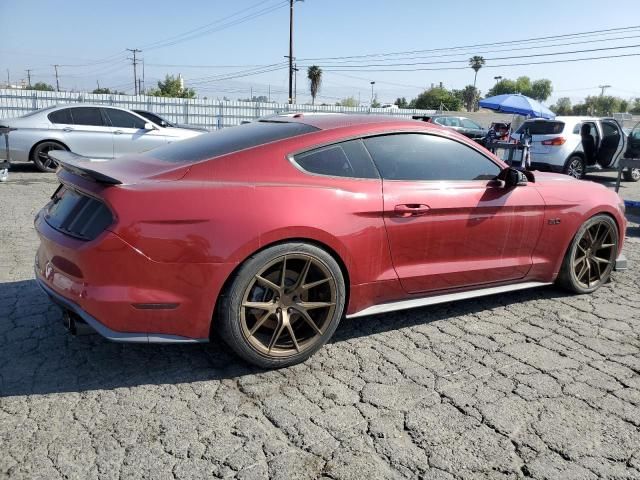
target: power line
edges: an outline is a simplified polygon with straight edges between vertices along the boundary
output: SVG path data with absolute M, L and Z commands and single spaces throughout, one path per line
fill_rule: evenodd
M 613 55 L 605 56 L 570 59 L 565 59 L 536 62 L 512 63 L 508 64 L 488 65 L 483 66 L 483 68 L 500 68 L 518 66 L 524 66 L 548 64 L 565 63 L 605 59 L 620 58 L 640 56 L 640 53 L 633 53 L 629 54 Z M 467 70 L 469 67 L 463 66 L 465 67 L 444 67 L 424 68 L 402 69 L 388 69 L 366 70 L 359 70 L 365 72 L 404 72 L 427 71 Z M 325 70 L 328 72 L 344 71 L 343 70 L 336 70 Z M 355 70 L 346 70 L 350 72 Z
M 509 56 L 501 57 L 485 58 L 486 61 L 513 60 L 511 59 L 529 58 L 572 54 L 617 50 L 640 47 L 640 44 L 630 45 L 577 50 L 558 52 L 552 52 L 524 55 Z M 346 68 L 351 69 L 375 67 L 402 66 L 432 65 L 441 64 L 468 63 L 468 59 L 462 60 L 454 60 L 427 62 L 396 63 L 392 64 L 374 64 L 352 65 L 325 65 L 325 68 L 331 68 L 335 67 L 340 68 Z
M 138 95 L 138 89 L 137 74 L 136 70 L 138 62 L 137 61 L 136 54 L 142 51 L 142 50 L 136 48 L 132 49 L 127 48 L 128 51 L 132 52 L 133 56 L 134 57 L 129 59 L 132 60 L 133 69 L 134 81 L 134 89 L 135 95 Z
M 598 34 L 605 34 L 608 32 L 616 32 L 632 30 L 636 30 L 640 28 L 640 24 L 635 26 L 623 27 L 608 29 L 549 36 L 535 37 L 523 39 L 477 44 L 430 49 L 425 49 L 394 52 L 374 53 L 359 55 L 328 57 L 303 58 L 299 61 L 334 60 L 352 58 L 363 58 L 383 56 L 393 56 L 444 51 L 483 47 L 497 46 L 516 43 L 527 43 L 566 38 Z

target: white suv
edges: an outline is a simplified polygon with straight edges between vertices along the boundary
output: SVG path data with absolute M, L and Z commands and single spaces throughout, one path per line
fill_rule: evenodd
M 531 169 L 559 172 L 578 178 L 583 178 L 588 171 L 616 170 L 620 159 L 624 156 L 629 156 L 632 149 L 637 149 L 636 140 L 640 139 L 640 124 L 633 129 L 630 135 L 626 135 L 618 121 L 612 118 L 607 118 L 559 116 L 552 120 L 538 119 L 526 120 L 512 135 L 512 140 L 519 140 L 521 135 L 528 129 L 532 136 L 531 149 Z M 624 172 L 625 181 L 640 181 L 640 169 L 632 169 Z M 633 157 L 639 156 L 632 152 Z

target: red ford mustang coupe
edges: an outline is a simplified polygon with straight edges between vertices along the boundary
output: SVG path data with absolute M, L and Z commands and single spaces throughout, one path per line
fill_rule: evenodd
M 305 360 L 331 337 L 343 316 L 356 317 L 557 283 L 577 293 L 590 293 L 607 281 L 612 270 L 627 267 L 621 252 L 626 225 L 623 201 L 604 186 L 559 175 L 511 169 L 486 150 L 457 133 L 432 124 L 389 117 L 301 114 L 234 127 L 156 149 L 143 154 L 101 163 L 67 152 L 50 152 L 61 165 L 58 174 L 61 185 L 34 221 L 41 240 L 35 261 L 36 279 L 49 296 L 63 307 L 69 327 L 86 324 L 110 340 L 125 342 L 204 343 L 216 331 L 242 358 L 264 367 L 286 366 Z

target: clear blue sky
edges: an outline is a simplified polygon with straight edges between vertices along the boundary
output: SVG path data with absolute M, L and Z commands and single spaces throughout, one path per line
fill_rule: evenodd
M 25 68 L 32 69 L 32 83 L 42 80 L 54 84 L 53 64 L 86 66 L 60 66 L 61 88 L 94 89 L 98 79 L 101 85 L 133 92 L 132 70 L 125 48 L 142 48 L 147 88 L 167 73 L 184 75 L 187 86 L 193 85 L 200 96 L 238 98 L 267 93 L 270 84 L 272 99 L 286 101 L 287 68 L 237 79 L 211 81 L 207 77 L 283 62 L 288 52 L 288 9 L 282 0 L 238 0 L 230 1 L 156 0 L 150 1 L 114 0 L 99 2 L 88 0 L 0 0 L 0 79 L 4 83 L 8 69 L 13 83 L 26 78 Z M 582 0 L 501 2 L 462 1 L 434 2 L 423 0 L 307 0 L 295 4 L 295 56 L 301 59 L 445 48 L 640 25 L 639 0 L 621 0 L 611 3 Z M 553 80 L 554 92 L 549 104 L 560 96 L 569 96 L 575 101 L 587 95 L 599 93 L 598 84 L 612 85 L 607 93 L 627 98 L 640 96 L 640 56 L 584 62 L 488 68 L 479 71 L 477 85 L 485 93 L 494 82 L 493 76 L 512 78 L 522 75 Z M 331 103 L 347 96 L 361 97 L 363 104 L 371 99 L 370 81 L 376 81 L 375 90 L 381 102 L 393 102 L 397 96 L 415 97 L 423 87 L 442 81 L 447 88 L 461 88 L 473 82 L 473 71 L 468 68 L 457 70 L 394 72 L 357 71 L 333 72 L 339 60 L 300 60 L 301 64 L 317 63 L 325 72 L 319 100 Z M 571 44 L 575 39 L 553 41 L 554 47 L 528 49 L 519 43 L 408 55 L 401 57 L 368 57 L 363 63 L 401 63 L 463 60 L 476 53 L 489 58 L 633 45 L 640 45 L 640 29 L 615 34 L 586 37 L 589 43 Z M 488 65 L 578 57 L 640 53 L 640 47 L 569 55 L 488 61 Z M 234 14 L 236 15 L 210 27 L 229 27 L 169 46 L 151 48 L 161 42 Z M 298 79 L 298 101 L 309 101 L 306 72 L 300 71 Z M 465 63 L 424 65 L 423 68 L 461 66 Z M 265 14 L 233 25 L 229 25 L 262 10 Z M 229 66 L 196 68 L 185 65 Z M 600 41 L 624 36 L 634 38 Z

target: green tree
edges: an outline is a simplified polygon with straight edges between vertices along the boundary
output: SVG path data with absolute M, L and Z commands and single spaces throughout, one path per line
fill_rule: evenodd
M 543 102 L 547 100 L 551 96 L 553 89 L 551 81 L 547 79 L 539 79 L 532 82 L 528 94 L 533 99 Z
M 312 105 L 316 104 L 315 103 L 315 99 L 320 89 L 322 80 L 322 71 L 320 67 L 314 65 L 307 68 L 307 77 L 310 82 L 310 91 L 312 98 Z
M 396 105 L 400 108 L 407 108 L 409 107 L 409 103 L 407 101 L 405 97 L 400 97 L 396 99 L 395 104 Z
M 336 103 L 337 106 L 352 107 L 357 107 L 358 103 L 356 99 L 352 96 L 343 99 Z
M 441 109 L 441 107 L 454 111 L 460 109 L 462 104 L 461 99 L 457 97 L 450 91 L 445 88 L 437 87 L 433 87 L 423 92 L 415 99 L 410 103 L 410 108 L 423 109 Z
M 92 91 L 93 94 L 112 94 L 123 95 L 126 93 L 124 92 L 118 91 L 107 88 L 101 87 L 103 88 L 97 88 Z
M 376 94 L 371 104 L 371 108 L 380 108 L 381 106 L 381 104 L 378 99 L 377 94 Z
M 475 88 L 476 84 L 477 76 L 478 71 L 484 66 L 486 62 L 483 56 L 474 56 L 469 59 L 469 65 L 474 71 L 474 80 L 473 87 Z
M 477 110 L 477 103 L 480 97 L 480 91 L 472 85 L 467 85 L 464 89 L 460 90 L 453 90 L 452 92 L 455 97 L 459 99 L 464 107 L 468 111 L 473 111 Z
M 517 93 L 517 86 L 514 80 L 507 79 L 503 79 L 499 81 L 488 91 L 487 96 L 490 97 L 499 95 Z
M 157 83 L 158 87 L 147 92 L 148 95 L 162 97 L 187 98 L 193 98 L 196 96 L 196 92 L 190 88 L 181 88 L 181 79 L 167 74 L 164 81 L 158 81 Z
M 621 99 L 619 106 L 619 112 L 626 113 L 628 112 L 629 108 L 629 101 L 624 99 Z
M 636 115 L 640 115 L 640 98 L 635 98 L 633 101 L 633 103 L 629 109 L 629 113 L 635 114 Z
M 571 101 L 569 97 L 562 97 L 557 100 L 556 104 L 550 107 L 551 110 L 558 115 L 570 115 L 572 112 L 572 105 Z
M 53 86 L 48 84 L 44 82 L 38 82 L 34 84 L 27 87 L 25 88 L 28 90 L 49 91 L 55 91 L 55 89 Z

